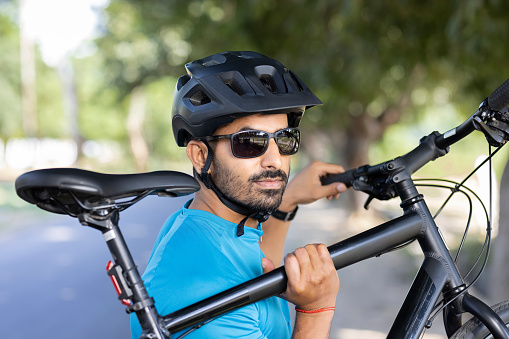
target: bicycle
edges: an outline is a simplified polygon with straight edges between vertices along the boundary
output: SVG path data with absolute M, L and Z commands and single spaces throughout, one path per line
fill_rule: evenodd
M 373 199 L 385 200 L 400 197 L 403 215 L 328 247 L 337 270 L 402 247 L 417 240 L 424 255 L 422 264 L 389 333 L 387 338 L 419 338 L 431 320 L 442 310 L 446 334 L 452 338 L 484 338 L 490 335 L 498 339 L 509 339 L 509 301 L 504 301 L 491 308 L 468 292 L 469 286 L 458 270 L 422 195 L 417 190 L 412 174 L 429 162 L 448 153 L 450 146 L 477 130 L 484 133 L 489 144 L 497 148 L 490 159 L 509 139 L 509 79 L 480 104 L 477 111 L 462 124 L 442 134 L 434 132 L 420 140 L 420 144 L 407 154 L 374 166 L 367 165 L 322 179 L 323 184 L 339 181 L 369 195 L 367 204 Z M 149 195 L 180 196 L 196 192 L 200 187 L 194 178 L 184 173 L 169 171 L 119 175 L 105 174 L 70 168 L 72 169 L 44 169 L 25 173 L 16 180 L 16 191 L 21 198 L 49 212 L 65 214 L 78 218 L 81 224 L 101 231 L 114 260 L 108 264 L 108 271 L 119 298 L 129 313 L 135 312 L 143 329 L 142 338 L 169 338 L 172 333 L 189 328 L 183 336 L 224 313 L 263 299 L 281 294 L 286 288 L 287 279 L 283 267 L 165 316 L 158 314 L 154 301 L 148 294 L 119 227 L 119 213 Z M 491 225 L 488 214 L 487 240 L 479 258 L 486 251 L 483 268 L 488 257 L 491 235 Z M 473 319 L 462 325 L 461 315 L 467 312 L 473 314 Z M 463 183 L 452 183 L 451 194 L 462 190 Z

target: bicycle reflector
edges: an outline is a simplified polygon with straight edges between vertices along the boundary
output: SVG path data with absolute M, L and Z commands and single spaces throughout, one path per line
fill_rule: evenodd
M 127 286 L 127 284 L 123 275 L 121 267 L 118 265 L 114 265 L 112 261 L 109 261 L 106 267 L 107 272 L 110 277 L 114 287 L 118 295 L 118 297 L 122 304 L 126 306 L 132 306 L 131 300 L 127 299 L 132 296 L 132 292 Z

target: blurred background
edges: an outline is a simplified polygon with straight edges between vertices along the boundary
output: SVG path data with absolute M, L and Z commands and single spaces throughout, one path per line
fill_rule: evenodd
M 90 337 L 94 328 L 97 337 L 126 338 L 128 331 L 121 305 L 115 300 L 101 267 L 90 263 L 97 257 L 100 266 L 110 258 L 98 235 L 77 226 L 77 220 L 47 214 L 21 201 L 14 192 L 13 180 L 25 171 L 49 167 L 75 167 L 110 173 L 128 173 L 161 170 L 191 171 L 184 150 L 176 147 L 171 130 L 170 114 L 174 85 L 187 62 L 226 50 L 253 50 L 275 58 L 296 73 L 325 103 L 306 113 L 301 124 L 303 135 L 302 149 L 292 162 L 294 172 L 314 159 L 342 164 L 346 168 L 385 161 L 412 150 L 420 138 L 434 131 L 445 132 L 465 120 L 492 91 L 509 78 L 509 20 L 509 2 L 501 0 L 425 1 L 297 0 L 275 1 L 194 0 L 190 1 L 160 0 L 139 1 L 119 0 L 0 0 L 0 315 L 1 327 L 10 329 L 6 338 L 47 338 Z M 504 148 L 494 160 L 493 168 L 494 208 L 495 248 L 486 274 L 490 283 L 480 284 L 479 292 L 491 299 L 509 299 L 508 251 L 509 223 L 507 203 L 509 174 L 503 175 L 509 155 Z M 347 192 L 337 202 L 308 206 L 305 214 L 319 225 L 312 213 L 338 213 L 333 223 L 339 228 L 326 230 L 332 239 L 395 215 L 395 208 L 374 202 L 369 212 L 361 210 L 366 196 Z M 158 230 L 167 215 L 183 201 L 141 203 L 128 215 L 126 231 L 142 269 Z M 462 180 L 489 151 L 483 136 L 479 133 L 451 147 L 451 154 L 423 168 L 417 175 Z M 488 167 L 468 182 L 477 193 L 487 199 L 489 190 Z M 483 226 L 479 226 L 470 239 L 474 253 L 484 240 Z M 453 249 L 457 244 L 456 224 L 447 219 Z M 460 202 L 452 207 L 452 216 L 468 213 Z M 305 237 L 306 228 L 296 228 Z M 97 274 L 97 280 L 85 280 Z M 101 285 L 106 285 L 103 299 Z

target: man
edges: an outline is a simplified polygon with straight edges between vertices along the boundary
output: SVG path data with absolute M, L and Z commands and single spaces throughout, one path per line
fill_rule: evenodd
M 324 197 L 335 198 L 347 188 L 342 184 L 322 186 L 319 177 L 342 172 L 342 166 L 314 162 L 299 173 L 287 186 L 291 156 L 297 152 L 300 142 L 300 133 L 297 127 L 305 109 L 322 103 L 297 76 L 275 60 L 254 52 L 229 52 L 218 54 L 186 64 L 188 73 L 178 80 L 174 97 L 172 125 L 177 144 L 185 147 L 201 187 L 194 198 L 168 219 L 160 232 L 143 278 L 149 293 L 155 300 L 159 313 L 164 315 L 268 272 L 283 261 L 283 249 L 287 231 L 299 205 L 312 202 Z M 284 260 L 288 281 L 287 291 L 279 298 L 273 297 L 226 314 L 189 333 L 185 338 L 290 338 L 328 338 L 340 281 L 325 245 L 312 244 L 288 254 Z M 283 298 L 295 304 L 297 312 L 293 333 L 290 326 L 288 304 Z M 132 318 L 132 337 L 137 338 L 141 332 L 138 322 Z M 184 332 L 173 334 L 177 338 Z

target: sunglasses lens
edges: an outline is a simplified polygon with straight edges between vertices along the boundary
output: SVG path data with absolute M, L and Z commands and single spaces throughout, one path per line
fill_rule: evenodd
M 295 154 L 298 150 L 300 143 L 300 131 L 296 129 L 285 129 L 277 132 L 276 138 L 276 142 L 278 146 L 280 153 L 284 155 L 291 155 Z
M 246 131 L 244 132 L 240 132 L 232 136 L 232 150 L 234 155 L 238 157 L 245 158 L 257 157 L 264 153 L 268 144 L 268 134 L 264 132 L 260 131 Z
M 260 156 L 266 151 L 270 138 L 268 133 L 261 131 L 244 131 L 233 134 L 231 138 L 233 154 L 237 157 L 244 158 L 250 158 Z M 300 130 L 293 128 L 289 128 L 287 129 L 281 130 L 275 133 L 275 140 L 281 154 L 286 155 L 292 155 L 297 152 L 300 144 Z

